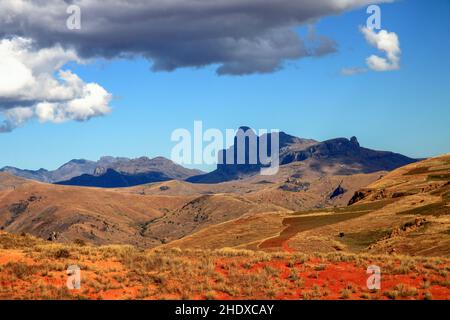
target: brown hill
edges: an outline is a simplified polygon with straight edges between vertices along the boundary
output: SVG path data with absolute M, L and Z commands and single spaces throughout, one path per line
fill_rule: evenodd
M 326 252 L 345 251 L 349 252 L 394 253 L 425 256 L 450 256 L 450 154 L 440 157 L 427 160 L 398 169 L 381 179 L 358 191 L 348 207 L 328 208 L 291 213 L 287 212 L 269 213 L 243 217 L 204 229 L 185 238 L 173 242 L 167 246 L 185 248 L 193 247 L 200 248 L 215 248 L 232 247 L 275 251 L 279 250 L 307 252 Z
M 59 236 L 58 241 L 68 242 L 80 239 L 96 244 L 121 243 L 150 247 L 176 240 L 209 226 L 235 219 L 242 216 L 268 212 L 289 212 L 296 210 L 338 205 L 348 202 L 354 192 L 379 178 L 382 173 L 350 176 L 337 176 L 333 173 L 341 167 L 323 167 L 323 172 L 311 171 L 309 161 L 282 166 L 278 175 L 267 177 L 255 176 L 242 180 L 212 185 L 191 184 L 186 182 L 171 181 L 121 189 L 106 189 L 52 185 L 16 178 L 6 174 L 0 175 L 0 228 L 13 233 L 27 232 L 46 239 L 55 231 Z
M 172 197 L 162 196 L 144 197 L 137 195 L 109 191 L 101 189 L 59 186 L 18 179 L 3 173 L 0 177 L 0 225 L 2 230 L 16 233 L 25 232 L 47 239 L 54 231 L 59 235 L 57 241 L 73 241 L 77 239 L 81 239 L 98 244 L 107 243 L 124 243 L 145 246 L 152 245 L 152 240 L 140 235 L 141 225 L 152 219 L 163 216 L 162 208 L 171 210 L 182 204 L 187 199 L 180 197 Z
M 0 173 L 0 223 L 6 230 L 17 233 L 30 229 L 32 233 L 59 228 L 61 242 L 71 242 L 79 236 L 96 243 L 119 242 L 150 246 L 161 242 L 163 235 L 169 240 L 184 236 L 165 245 L 143 251 L 131 246 L 92 246 L 81 243 L 53 243 L 24 234 L 16 235 L 0 231 L 0 282 L 8 284 L 0 291 L 0 299 L 302 299 L 449 299 L 448 277 L 450 249 L 450 154 L 401 168 L 380 178 L 380 174 L 345 177 L 330 174 L 335 168 L 327 168 L 328 175 L 318 176 L 298 167 L 284 166 L 279 176 L 263 179 L 256 177 L 238 182 L 221 184 L 209 189 L 205 186 L 172 181 L 125 189 L 111 190 L 57 186 L 29 181 Z M 66 290 L 67 265 L 80 265 L 82 272 L 82 290 Z M 382 290 L 367 290 L 368 265 L 378 265 L 382 271 Z M 332 206 L 304 211 L 291 211 L 286 207 L 295 206 Z M 337 203 L 352 202 L 351 206 L 333 207 Z M 354 188 L 370 180 L 363 188 Z M 303 197 L 309 201 L 295 203 Z M 286 204 L 282 207 L 278 206 L 284 199 Z
M 123 189 L 117 191 L 146 195 L 194 195 L 198 196 L 216 194 L 231 194 L 245 196 L 245 198 L 260 204 L 271 204 L 289 210 L 298 210 L 348 204 L 354 192 L 382 177 L 387 172 L 378 172 L 369 174 L 339 175 L 339 171 L 347 169 L 349 166 L 332 164 L 322 166 L 321 171 L 313 170 L 317 163 L 311 159 L 303 162 L 293 163 L 282 166 L 276 175 L 268 176 L 255 175 L 244 179 L 214 184 L 193 184 L 181 181 L 172 181 L 150 184 Z M 335 193 L 338 188 L 340 192 Z

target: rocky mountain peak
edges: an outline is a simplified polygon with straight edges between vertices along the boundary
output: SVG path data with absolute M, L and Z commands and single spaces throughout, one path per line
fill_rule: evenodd
M 353 136 L 354 137 L 351 137 L 350 141 L 352 144 L 358 146 L 356 147 L 360 147 L 359 141 L 358 141 L 357 137 Z

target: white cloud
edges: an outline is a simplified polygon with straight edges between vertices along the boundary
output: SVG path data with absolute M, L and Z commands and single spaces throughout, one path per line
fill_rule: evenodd
M 352 67 L 348 68 L 344 68 L 341 70 L 341 74 L 345 76 L 351 76 L 364 73 L 368 71 L 366 68 L 355 67 Z
M 42 122 L 50 122 L 59 123 L 71 120 L 86 121 L 93 117 L 102 116 L 110 111 L 109 103 L 112 97 L 106 90 L 96 83 L 86 83 L 75 74 L 68 70 L 60 70 L 64 65 L 71 61 L 82 63 L 75 52 L 58 46 L 40 49 L 36 48 L 32 40 L 16 37 L 16 38 L 0 40 L 0 112 L 5 120 L 0 125 L 0 132 L 8 132 L 21 125 L 32 118 L 36 118 Z
M 0 123 L 0 133 L 5 132 L 9 132 L 33 118 L 34 114 L 32 108 L 24 107 L 14 107 L 16 108 L 9 109 L 4 112 L 4 117 L 7 119 L 2 123 Z
M 378 71 L 389 71 L 396 70 L 400 69 L 400 58 L 401 52 L 399 39 L 396 33 L 392 32 L 389 32 L 385 30 L 381 30 L 377 33 L 373 30 L 366 27 L 362 27 L 361 31 L 364 35 L 367 42 L 379 50 L 385 52 L 387 59 L 376 55 L 372 55 L 366 59 L 366 63 L 371 70 Z
M 6 55 L 4 55 L 0 52 L 0 96 L 8 96 L 12 95 L 16 92 L 22 88 L 26 86 L 26 84 L 31 83 L 33 78 L 32 74 L 28 68 L 18 60 Z

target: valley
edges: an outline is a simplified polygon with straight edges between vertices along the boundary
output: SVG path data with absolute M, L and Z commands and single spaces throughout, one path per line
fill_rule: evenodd
M 96 245 L 111 243 L 136 245 L 144 248 L 148 248 L 182 238 L 206 227 L 243 217 L 273 212 L 284 213 L 305 208 L 310 209 L 321 207 L 343 205 L 349 201 L 354 192 L 379 178 L 382 173 L 352 176 L 335 176 L 323 177 L 315 173 L 305 173 L 304 178 L 311 187 L 297 192 L 284 189 L 286 185 L 296 185 L 298 179 L 289 177 L 295 172 L 299 173 L 302 169 L 293 164 L 281 168 L 279 175 L 261 183 L 261 178 L 257 176 L 242 180 L 212 185 L 193 184 L 181 181 L 172 181 L 118 189 L 108 189 L 53 185 L 13 177 L 5 173 L 0 173 L 0 179 L 15 190 L 0 191 L 0 229 L 16 233 L 25 232 L 46 239 L 51 233 L 56 232 L 61 236 L 59 241 L 69 242 L 79 239 Z M 342 185 L 347 192 L 330 199 L 332 192 Z
M 1 288 L 0 295 L 34 298 L 147 299 L 410 299 L 448 298 L 450 294 L 448 280 L 450 249 L 450 180 L 450 155 L 414 162 L 390 171 L 365 172 L 341 150 L 333 157 L 318 158 L 312 157 L 282 165 L 275 176 L 263 176 L 249 173 L 246 168 L 238 167 L 231 171 L 243 170 L 241 178 L 215 183 L 206 183 L 171 180 L 118 188 L 105 188 L 52 184 L 31 180 L 0 172 L 0 268 L 5 285 Z M 64 291 L 60 286 L 65 268 L 69 263 L 81 266 L 86 283 L 82 291 Z M 383 268 L 385 277 L 383 291 L 365 290 L 366 268 L 369 263 L 375 263 Z

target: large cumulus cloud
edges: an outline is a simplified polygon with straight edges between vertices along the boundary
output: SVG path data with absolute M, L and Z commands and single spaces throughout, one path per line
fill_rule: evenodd
M 278 69 L 284 60 L 326 54 L 335 50 L 333 41 L 323 41 L 320 50 L 312 50 L 293 32 L 293 28 L 299 25 L 311 22 L 323 16 L 334 15 L 361 6 L 379 2 L 389 2 L 389 0 L 135 0 L 112 0 L 106 1 L 84 0 L 67 1 L 61 0 L 1 0 L 0 5 L 0 35 L 19 35 L 32 38 L 41 46 L 51 46 L 57 43 L 75 48 L 81 57 L 112 57 L 132 55 L 141 55 L 149 58 L 153 63 L 153 70 L 173 70 L 180 67 L 199 67 L 212 64 L 219 64 L 218 72 L 225 74 L 243 74 L 259 72 L 271 72 Z M 79 5 L 82 13 L 82 30 L 70 30 L 66 28 L 66 10 L 69 3 Z
M 42 121 L 85 120 L 109 112 L 110 94 L 97 83 L 86 84 L 73 73 L 60 69 L 69 61 L 80 62 L 90 58 L 144 57 L 151 61 L 152 69 L 158 71 L 169 71 L 184 67 L 198 67 L 216 65 L 218 74 L 239 75 L 274 72 L 282 67 L 284 61 L 313 56 L 321 56 L 335 51 L 337 46 L 335 42 L 324 35 L 318 35 L 314 32 L 302 40 L 294 29 L 301 25 L 310 24 L 324 16 L 336 15 L 355 8 L 375 3 L 388 2 L 393 0 L 107 0 L 0 0 L 0 37 L 2 50 L 7 53 L 7 46 L 15 46 L 23 52 L 22 56 L 6 53 L 8 63 L 0 63 L 0 111 L 6 119 L 0 127 L 0 131 L 7 131 L 33 117 L 37 117 Z M 69 30 L 66 26 L 68 15 L 66 11 L 70 3 L 81 7 L 82 23 L 80 30 Z M 10 74 L 14 69 L 14 77 L 6 79 L 5 74 Z M 43 57 L 41 62 L 31 57 L 36 55 Z
M 73 50 L 66 50 L 57 45 L 50 48 L 35 48 L 32 40 L 22 38 L 0 39 L 0 110 L 4 119 L 0 124 L 0 132 L 9 132 L 33 118 L 37 118 L 42 122 L 48 122 L 61 123 L 69 120 L 84 121 L 94 117 L 104 115 L 110 111 L 109 103 L 112 95 L 99 85 L 95 83 L 86 83 L 75 74 L 68 70 L 61 70 L 62 66 L 70 61 L 81 61 Z

